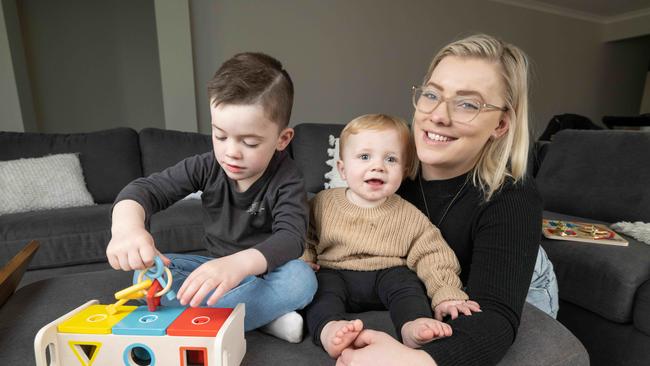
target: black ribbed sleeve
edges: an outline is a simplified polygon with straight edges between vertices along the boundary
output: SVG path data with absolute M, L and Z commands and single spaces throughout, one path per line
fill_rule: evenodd
M 468 177 L 464 175 L 449 180 L 435 181 L 405 181 L 398 193 L 426 213 L 428 208 L 430 220 L 439 227 L 443 235 L 456 254 L 462 267 L 461 278 L 470 298 L 480 304 L 482 311 L 471 316 L 462 316 L 450 322 L 454 332 L 451 337 L 432 342 L 422 347 L 440 365 L 496 365 L 514 341 L 531 278 L 541 235 L 542 203 L 532 178 L 516 184 L 507 183 L 488 202 L 484 201 L 482 192 L 469 181 L 450 208 L 450 203 Z

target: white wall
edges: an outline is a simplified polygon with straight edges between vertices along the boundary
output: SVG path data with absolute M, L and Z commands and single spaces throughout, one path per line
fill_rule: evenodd
M 482 32 L 498 36 L 523 48 L 529 55 L 533 63 L 532 116 L 537 134 L 541 133 L 549 119 L 555 114 L 571 112 L 586 115 L 598 123 L 603 114 L 625 115 L 638 113 L 638 105 L 632 108 L 624 103 L 611 102 L 610 96 L 640 100 L 640 93 L 626 89 L 627 76 L 636 77 L 637 72 L 646 73 L 647 56 L 643 70 L 636 70 L 636 63 L 621 58 L 646 56 L 637 44 L 624 53 L 603 46 L 601 24 L 480 0 L 419 0 L 401 1 L 379 0 L 342 0 L 320 1 L 281 0 L 267 1 L 208 0 L 190 2 L 200 131 L 209 132 L 209 109 L 204 86 L 221 63 L 239 51 L 262 51 L 276 57 L 285 64 L 295 82 L 296 92 L 292 124 L 304 122 L 345 123 L 359 114 L 382 111 L 411 119 L 410 86 L 420 82 L 433 55 L 441 46 L 461 36 Z M 609 85 L 612 77 L 603 77 L 607 65 L 622 67 L 614 75 L 621 83 L 615 91 Z

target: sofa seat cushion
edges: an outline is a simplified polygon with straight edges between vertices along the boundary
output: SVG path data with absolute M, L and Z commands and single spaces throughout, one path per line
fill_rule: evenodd
M 179 253 L 205 249 L 204 242 L 203 211 L 200 199 L 186 199 L 177 202 L 173 205 L 164 210 L 152 215 L 149 228 L 156 244 L 158 250 L 163 253 Z
M 635 300 L 640 287 L 646 282 L 650 280 L 650 246 L 626 236 L 622 236 L 630 243 L 627 247 L 619 246 L 543 239 L 542 244 L 554 266 L 558 281 L 560 298 L 589 310 L 611 321 L 621 323 L 631 323 Z M 600 223 L 604 222 L 584 218 L 554 213 L 546 211 L 543 218 Z
M 140 131 L 139 136 L 139 143 L 142 154 L 141 158 L 144 177 L 153 173 L 162 171 L 166 168 L 174 165 L 185 158 L 195 155 L 202 154 L 212 150 L 211 136 L 196 133 L 176 131 L 153 128 L 145 128 Z
M 39 157 L 52 154 L 69 153 L 78 153 L 87 187 L 96 203 L 111 203 L 123 187 L 131 181 L 141 176 L 142 172 L 137 132 L 130 128 L 117 128 L 109 130 L 87 133 L 62 134 L 38 133 L 0 132 L 0 161 L 13 160 L 21 158 Z
M 28 268 L 33 269 L 47 268 L 95 262 L 106 261 L 105 251 L 110 235 L 110 225 L 109 214 L 111 205 L 107 204 L 93 206 L 46 210 L 4 215 L 0 216 L 0 258 L 10 258 L 22 248 L 29 240 L 39 240 L 40 248 L 35 255 Z
M 113 293 L 129 285 L 132 279 L 132 272 L 109 270 L 68 275 L 32 283 L 18 290 L 0 310 L 0 334 L 11 334 L 11 337 L 0 337 L 0 365 L 21 365 L 34 364 L 34 336 L 40 328 L 90 300 L 97 299 L 103 304 L 114 302 Z M 580 366 L 589 364 L 587 353 L 581 343 L 562 325 L 531 305 L 526 304 L 522 316 L 522 320 L 517 339 L 498 366 L 524 366 L 528 365 L 545 366 Z M 292 344 L 257 331 L 246 332 L 247 352 L 242 364 L 251 366 L 258 365 L 332 365 L 336 363 L 319 347 L 315 346 L 308 335 L 300 344 Z M 368 328 L 392 332 L 392 325 L 388 311 L 372 311 L 358 314 Z

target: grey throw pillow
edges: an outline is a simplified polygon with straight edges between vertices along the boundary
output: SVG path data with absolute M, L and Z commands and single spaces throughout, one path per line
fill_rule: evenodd
M 93 205 L 94 201 L 86 186 L 78 154 L 74 153 L 68 153 L 35 158 L 29 158 L 0 162 L 0 214 L 6 214 L 58 208 L 85 206 Z

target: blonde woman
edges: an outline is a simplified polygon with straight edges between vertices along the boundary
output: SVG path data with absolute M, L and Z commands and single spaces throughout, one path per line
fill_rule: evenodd
M 486 35 L 475 35 L 447 45 L 433 59 L 421 86 L 413 89 L 414 114 L 412 130 L 421 170 L 415 179 L 405 181 L 397 193 L 415 205 L 439 228 L 458 258 L 461 266 L 461 279 L 470 298 L 481 304 L 482 313 L 452 316 L 449 323 L 454 330 L 452 336 L 423 345 L 419 350 L 410 349 L 398 343 L 385 333 L 368 330 L 361 331 L 353 346 L 343 351 L 336 365 L 447 365 L 494 365 L 500 360 L 514 341 L 536 261 L 541 233 L 542 203 L 533 180 L 525 177 L 529 141 L 527 88 L 528 64 L 525 54 L 516 47 Z

